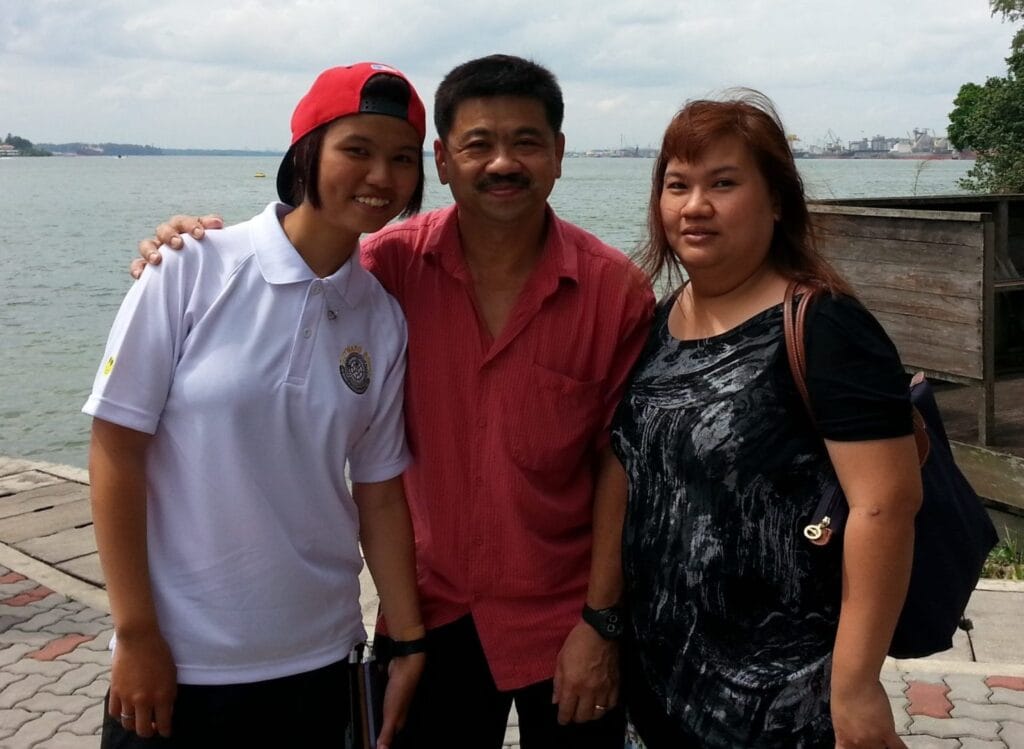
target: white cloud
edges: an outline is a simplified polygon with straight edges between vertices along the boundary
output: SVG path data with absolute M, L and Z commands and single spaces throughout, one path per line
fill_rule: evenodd
M 859 3 L 797 0 L 721 0 L 717 2 L 629 0 L 501 0 L 469 5 L 451 0 L 384 0 L 374 3 L 339 3 L 334 0 L 237 0 L 229 5 L 190 0 L 138 3 L 133 0 L 13 0 L 0 17 L 0 128 L 37 141 L 125 141 L 176 147 L 285 147 L 291 109 L 320 69 L 365 58 L 393 63 L 412 77 L 427 100 L 447 70 L 466 59 L 499 51 L 535 58 L 558 74 L 567 98 L 566 131 L 569 147 L 581 149 L 629 143 L 656 144 L 666 121 L 684 100 L 738 84 L 758 87 L 775 99 L 789 128 L 811 143 L 830 129 L 847 139 L 878 133 L 897 135 L 921 125 L 942 131 L 960 84 L 1002 74 L 1014 27 L 991 17 L 985 0 L 863 0 Z

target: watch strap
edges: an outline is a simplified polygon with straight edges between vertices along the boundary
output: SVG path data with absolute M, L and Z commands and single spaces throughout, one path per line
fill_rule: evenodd
M 625 615 L 624 608 L 620 606 L 615 606 L 599 609 L 595 609 L 584 603 L 582 614 L 582 620 L 595 629 L 602 638 L 609 640 L 618 640 L 623 634 L 625 622 Z

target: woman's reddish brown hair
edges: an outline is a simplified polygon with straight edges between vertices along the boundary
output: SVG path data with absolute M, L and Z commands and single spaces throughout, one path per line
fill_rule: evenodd
M 689 162 L 698 161 L 711 144 L 724 137 L 736 137 L 748 148 L 773 194 L 779 210 L 768 258 L 777 270 L 788 278 L 827 288 L 833 293 L 852 295 L 850 286 L 817 250 L 802 181 L 780 119 L 770 99 L 756 90 L 735 88 L 721 100 L 700 99 L 688 102 L 673 118 L 665 132 L 661 149 L 654 166 L 648 216 L 648 237 L 636 256 L 638 263 L 654 282 L 665 272 L 672 287 L 682 281 L 685 271 L 667 241 L 661 219 L 660 202 L 666 168 L 672 157 Z

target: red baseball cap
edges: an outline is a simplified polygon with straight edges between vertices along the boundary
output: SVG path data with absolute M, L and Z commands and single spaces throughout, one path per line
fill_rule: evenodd
M 393 67 L 378 63 L 364 62 L 325 70 L 317 78 L 308 92 L 298 103 L 291 118 L 291 145 L 280 165 L 277 177 L 278 194 L 283 202 L 293 204 L 294 167 L 293 162 L 294 145 L 303 137 L 318 127 L 341 117 L 364 113 L 394 116 L 410 123 L 422 141 L 425 136 L 425 107 L 415 89 L 403 73 Z M 393 100 L 364 95 L 364 89 L 368 81 L 376 75 L 388 75 L 396 77 L 408 84 L 410 93 L 408 101 L 404 103 Z

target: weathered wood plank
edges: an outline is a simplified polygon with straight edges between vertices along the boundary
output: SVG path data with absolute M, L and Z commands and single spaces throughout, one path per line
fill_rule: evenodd
M 854 289 L 860 300 L 869 310 L 924 318 L 958 324 L 980 326 L 982 313 L 980 299 L 936 294 L 926 291 L 903 289 L 893 289 L 881 286 L 857 284 Z
M 17 473 L 28 471 L 34 468 L 35 464 L 30 461 L 20 458 L 6 457 L 0 456 L 0 476 L 6 476 Z
M 37 512 L 28 513 L 0 520 L 0 541 L 13 545 L 30 538 L 47 535 L 87 523 L 91 521 L 90 503 L 86 500 L 80 500 Z
M 73 576 L 87 581 L 100 587 L 105 587 L 102 569 L 99 560 L 98 553 L 93 553 L 86 556 L 79 557 L 56 565 L 58 569 Z
M 0 496 L 4 496 L 59 483 L 62 479 L 34 470 L 29 470 L 9 475 L 0 478 Z
M 858 260 L 835 258 L 826 253 L 837 269 L 857 286 L 873 286 L 897 289 L 907 289 L 949 296 L 956 296 L 972 299 L 980 298 L 982 290 L 982 281 L 980 275 L 975 277 L 939 266 L 926 269 L 914 269 L 903 266 L 881 264 L 870 259 Z
M 54 564 L 70 560 L 96 552 L 96 544 L 93 526 L 89 524 L 82 527 L 76 527 L 59 531 L 50 535 L 27 539 L 17 544 L 17 548 L 23 552 L 35 558 Z
M 1018 457 L 976 446 L 954 441 L 951 444 L 956 462 L 978 494 L 984 498 L 1024 510 L 1024 460 Z
M 887 242 L 861 237 L 845 235 L 825 235 L 819 245 L 822 252 L 834 262 L 846 260 L 877 263 L 886 266 L 893 266 L 926 275 L 940 269 L 945 273 L 956 272 L 972 278 L 980 277 L 983 259 L 981 249 L 945 245 L 891 241 Z
M 918 341 L 940 349 L 948 349 L 976 355 L 982 351 L 981 326 L 959 325 L 937 320 L 878 311 L 874 315 L 894 340 Z
M 952 325 L 938 321 L 892 314 L 876 311 L 875 315 L 897 347 L 902 361 L 907 367 L 947 373 L 977 380 L 982 379 L 984 373 L 982 344 L 978 328 Z
M 89 498 L 89 487 L 75 482 L 62 482 L 56 484 L 0 498 L 0 519 L 17 515 L 28 513 L 58 505 Z
M 982 228 L 986 223 L 963 223 L 895 217 L 887 218 L 872 216 L 827 216 L 815 215 L 812 220 L 816 236 L 819 240 L 825 237 L 844 237 L 864 239 L 877 245 L 899 244 L 909 246 L 931 246 L 936 253 L 948 253 L 951 257 L 980 248 L 982 243 Z
M 854 205 L 855 200 L 846 205 L 839 204 L 809 203 L 809 209 L 812 214 L 823 215 L 881 217 L 903 219 L 917 219 L 927 221 L 942 221 L 972 223 L 976 223 L 992 218 L 988 212 L 972 211 L 915 210 L 908 208 L 889 208 L 876 205 Z

